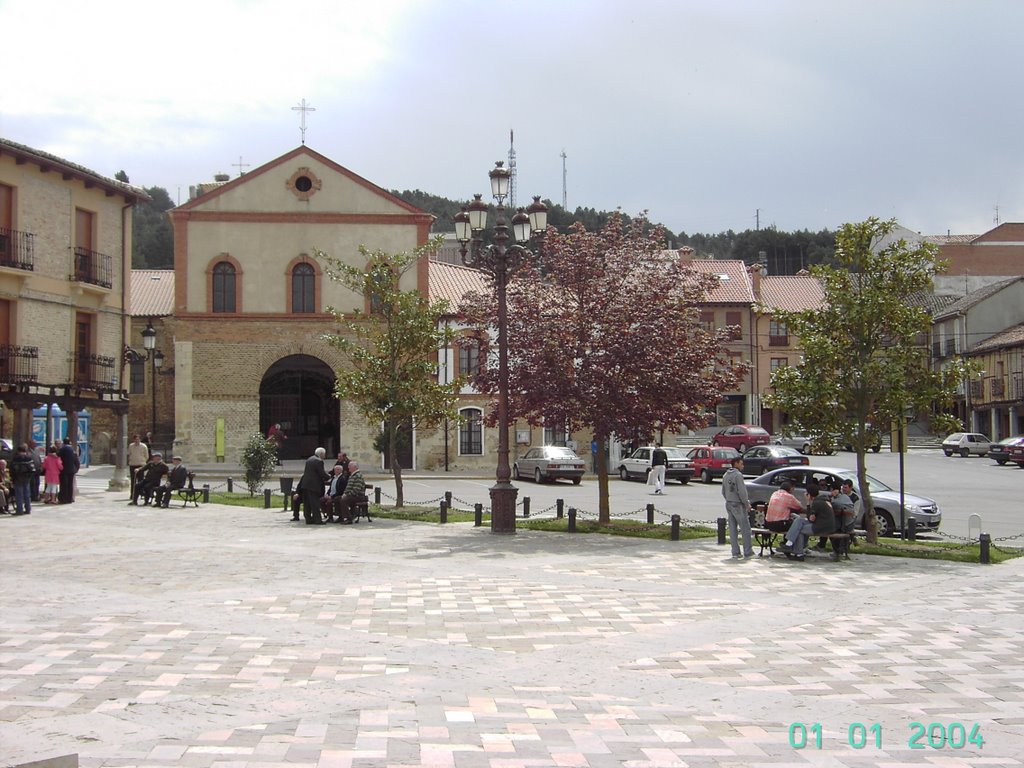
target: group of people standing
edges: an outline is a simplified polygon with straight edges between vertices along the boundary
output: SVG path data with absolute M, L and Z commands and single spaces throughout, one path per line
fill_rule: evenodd
M 32 502 L 41 500 L 46 504 L 68 504 L 74 502 L 75 486 L 75 476 L 81 466 L 77 451 L 68 437 L 61 442 L 48 446 L 44 456 L 34 442 L 19 444 L 9 464 L 6 460 L 0 460 L 0 510 L 5 513 L 11 512 L 10 505 L 14 501 L 13 515 L 30 515 Z M 40 491 L 40 479 L 44 480 L 44 490 Z
M 306 460 L 302 477 L 292 495 L 293 521 L 299 521 L 299 510 L 301 505 L 306 525 L 318 525 L 333 522 L 336 518 L 338 523 L 351 525 L 355 506 L 365 500 L 366 483 L 357 461 L 349 458 L 345 452 L 339 453 L 330 475 L 324 465 L 326 450 L 320 447 Z

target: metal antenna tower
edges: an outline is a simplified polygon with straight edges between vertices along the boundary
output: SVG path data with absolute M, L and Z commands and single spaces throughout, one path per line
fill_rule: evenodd
M 514 148 L 514 132 L 510 128 L 510 148 L 508 154 L 508 169 L 510 174 L 509 185 L 509 207 L 514 211 L 516 207 L 517 179 L 516 154 Z
M 566 165 L 566 160 L 567 156 L 563 148 L 561 155 L 563 168 L 562 169 L 562 208 L 567 211 L 567 186 L 566 182 L 567 178 Z

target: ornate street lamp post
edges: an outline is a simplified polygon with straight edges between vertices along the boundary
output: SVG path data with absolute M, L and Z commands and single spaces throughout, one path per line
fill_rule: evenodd
M 489 174 L 492 195 L 497 203 L 495 224 L 490 245 L 484 245 L 483 236 L 489 207 L 477 193 L 472 202 L 455 216 L 456 239 L 461 243 L 460 254 L 465 265 L 489 272 L 493 276 L 498 302 L 498 345 L 499 359 L 498 392 L 498 459 L 495 485 L 491 487 L 491 533 L 514 534 L 517 490 L 510 482 L 509 450 L 507 316 L 507 283 L 510 275 L 527 259 L 533 258 L 533 252 L 519 244 L 543 233 L 547 226 L 547 208 L 537 196 L 527 209 L 519 208 L 511 220 L 513 235 L 517 243 L 510 245 L 504 203 L 508 194 L 510 173 L 499 160 Z
M 162 352 L 155 348 L 156 340 L 156 333 L 151 320 L 147 322 L 147 327 L 141 333 L 143 340 L 143 344 L 151 363 L 151 395 L 152 399 L 150 439 L 155 439 L 156 427 L 156 392 L 157 370 L 162 367 L 164 356 Z

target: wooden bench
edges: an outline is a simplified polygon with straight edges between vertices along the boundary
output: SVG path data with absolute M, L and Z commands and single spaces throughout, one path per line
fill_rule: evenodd
M 785 535 L 762 527 L 752 527 L 751 531 L 756 543 L 760 548 L 758 557 L 763 557 L 767 548 L 770 557 L 775 556 L 775 543 L 778 537 Z M 832 545 L 832 552 L 829 557 L 834 561 L 842 559 L 849 559 L 849 550 L 851 535 L 847 533 L 833 533 L 822 536 L 816 535 L 810 537 L 818 536 L 828 539 Z
M 368 513 L 369 501 L 367 494 L 365 492 L 361 499 L 352 506 L 353 514 L 353 523 L 358 523 L 361 517 L 365 517 L 368 522 L 373 522 Z M 366 485 L 366 490 L 372 490 L 374 486 L 370 485 Z
M 188 483 L 186 487 L 177 491 L 178 495 L 183 501 L 183 508 L 187 507 L 190 502 L 198 509 L 198 499 L 202 494 L 202 490 L 194 488 L 194 482 L 195 474 L 190 472 L 188 475 Z

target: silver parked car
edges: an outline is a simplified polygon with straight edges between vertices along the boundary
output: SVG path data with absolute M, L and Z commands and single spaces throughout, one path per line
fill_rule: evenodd
M 547 482 L 560 478 L 570 479 L 574 484 L 579 485 L 585 470 L 585 463 L 574 451 L 567 447 L 550 445 L 531 448 L 513 464 L 512 473 L 514 479 L 532 478 L 537 483 Z
M 857 489 L 857 479 L 855 470 L 829 467 L 801 466 L 776 469 L 745 483 L 750 504 L 767 503 L 770 497 L 779 487 L 785 478 L 793 482 L 793 494 L 806 504 L 805 489 L 809 483 L 816 482 L 821 486 L 836 484 L 850 478 Z M 899 526 L 900 518 L 899 505 L 900 493 L 868 474 L 867 478 L 878 521 L 878 535 L 894 535 Z M 906 520 L 915 519 L 919 530 L 938 530 L 941 523 L 941 514 L 937 504 L 934 500 L 904 492 L 904 499 Z M 858 500 L 854 524 L 859 528 L 863 527 L 863 507 Z
M 978 433 L 953 433 L 944 439 L 942 443 L 942 449 L 947 458 L 955 453 L 965 458 L 974 455 L 983 456 L 987 455 L 991 447 L 991 442 L 986 435 Z

